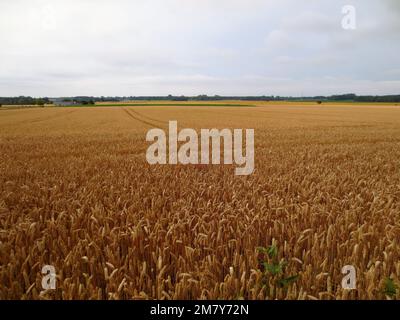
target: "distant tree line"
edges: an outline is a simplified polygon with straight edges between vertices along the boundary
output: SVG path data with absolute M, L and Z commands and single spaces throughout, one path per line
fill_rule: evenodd
M 64 101 L 71 101 L 75 102 L 79 104 L 93 104 L 96 102 L 109 102 L 111 101 L 116 102 L 121 101 L 121 98 L 119 97 L 108 97 L 100 96 L 102 97 L 86 96 L 74 96 L 76 97 L 71 97 L 63 98 Z
M 174 96 L 170 95 L 166 96 L 135 96 L 116 98 L 122 100 L 140 100 L 181 101 L 207 101 L 230 100 L 253 101 L 316 101 L 325 102 L 329 101 L 370 102 L 392 102 L 390 103 L 400 102 L 400 95 L 372 96 L 358 96 L 355 94 L 342 94 L 344 95 L 320 96 L 299 97 L 275 96 L 222 96 L 216 95 L 210 96 L 206 95 L 190 96 Z
M 88 98 L 90 99 L 78 98 L 80 99 L 74 98 L 63 98 L 62 101 L 65 102 L 73 102 L 74 104 L 89 105 L 93 105 L 95 104 L 95 100 L 93 99 Z
M 344 101 L 355 102 L 386 102 L 393 103 L 400 102 L 400 95 L 396 95 L 374 96 L 370 95 L 366 96 L 358 96 L 355 94 L 344 94 L 342 95 L 334 95 L 326 97 L 325 96 L 313 97 L 304 98 L 302 99 L 309 100 L 331 101 L 341 101 L 346 102 Z
M 275 96 L 224 96 L 214 95 L 210 96 L 206 95 L 188 96 L 183 95 L 179 96 L 170 95 L 166 96 L 105 96 L 98 97 L 90 96 L 83 96 L 69 97 L 61 98 L 65 101 L 72 101 L 78 104 L 93 104 L 96 102 L 116 102 L 133 100 L 144 101 L 146 100 L 151 101 L 207 101 L 230 100 L 253 101 L 315 101 L 319 103 L 331 101 L 354 102 L 383 102 L 396 103 L 400 102 L 400 95 L 394 95 L 374 96 L 370 95 L 366 96 L 359 96 L 352 93 L 339 95 L 323 96 L 295 97 Z M 18 97 L 0 97 L 0 105 L 40 105 L 49 104 L 53 103 L 47 97 L 43 98 L 34 98 L 27 96 L 22 96 Z
M 49 99 L 45 97 L 46 98 L 35 98 L 24 96 L 20 96 L 18 97 L 0 97 L 0 105 L 42 105 L 49 104 L 51 103 Z
M 36 105 L 53 104 L 49 97 L 39 98 L 35 98 L 28 96 L 21 96 L 17 97 L 0 97 L 0 105 Z M 70 97 L 60 98 L 61 100 L 66 101 L 72 101 L 78 104 L 94 104 L 95 102 L 108 101 L 115 101 L 113 102 L 121 101 L 121 97 L 99 97 L 79 96 L 74 97 Z

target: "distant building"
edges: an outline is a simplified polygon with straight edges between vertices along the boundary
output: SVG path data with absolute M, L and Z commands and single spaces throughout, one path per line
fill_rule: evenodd
M 56 106 L 68 106 L 75 105 L 76 103 L 75 101 L 63 99 L 64 98 L 49 98 L 50 102 L 51 102 Z

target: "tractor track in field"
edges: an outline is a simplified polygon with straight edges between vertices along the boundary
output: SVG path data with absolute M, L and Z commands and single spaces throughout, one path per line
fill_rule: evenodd
M 144 115 L 134 110 L 130 109 L 129 110 L 130 112 L 138 116 L 139 117 L 146 119 L 150 121 L 157 122 L 165 125 L 165 121 L 160 120 L 150 117 Z
M 153 126 L 157 128 L 168 128 L 168 126 L 169 120 L 162 121 L 162 120 L 157 119 L 143 115 L 140 113 L 131 109 L 127 109 L 123 108 L 124 111 L 127 112 L 130 117 L 145 124 Z M 180 121 L 179 124 L 182 126 L 186 126 Z M 160 124 L 156 124 L 152 122 L 157 122 Z M 141 119 L 139 118 L 143 118 L 146 120 Z
M 159 127 L 159 125 L 143 119 L 140 119 L 136 113 L 136 115 L 132 113 L 127 109 L 123 108 L 121 108 L 128 116 L 134 120 L 146 125 L 153 127 Z

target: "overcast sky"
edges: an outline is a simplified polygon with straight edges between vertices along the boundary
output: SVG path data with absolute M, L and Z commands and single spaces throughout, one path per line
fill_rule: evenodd
M 30 95 L 35 96 L 110 95 L 195 95 L 199 94 L 240 95 L 323 95 L 353 92 L 359 94 L 400 94 L 400 0 L 176 0 L 0 0 L 0 96 Z M 353 5 L 356 9 L 356 30 L 342 29 L 343 5 Z

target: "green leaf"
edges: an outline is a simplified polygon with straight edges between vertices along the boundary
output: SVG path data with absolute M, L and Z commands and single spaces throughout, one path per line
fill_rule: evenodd
M 272 245 L 267 249 L 267 253 L 270 258 L 275 258 L 278 254 L 278 249 L 276 245 Z
M 397 293 L 397 289 L 398 289 L 397 285 L 395 284 L 393 279 L 389 278 L 386 278 L 384 286 L 385 286 L 384 291 L 384 293 L 390 297 L 394 297 Z
M 276 275 L 282 272 L 282 266 L 279 264 L 271 264 L 264 262 L 264 267 L 266 270 L 267 271 L 273 275 Z
M 289 286 L 292 283 L 298 280 L 299 276 L 300 275 L 295 275 L 285 278 L 281 279 L 278 281 L 278 285 L 282 286 L 280 287 L 285 287 L 285 288 Z

